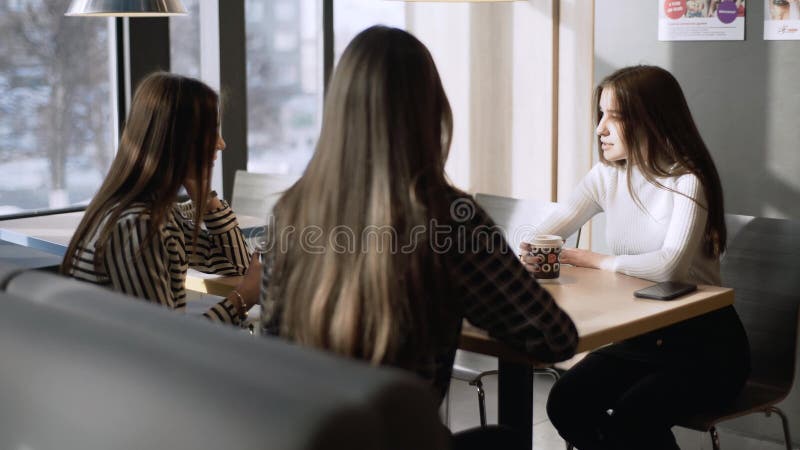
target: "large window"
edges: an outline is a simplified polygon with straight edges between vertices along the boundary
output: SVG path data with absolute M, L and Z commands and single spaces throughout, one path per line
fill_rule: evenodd
M 298 174 L 303 171 L 313 152 L 320 126 L 322 98 L 322 67 L 321 4 L 320 0 L 246 0 L 248 136 L 248 170 L 266 173 Z
M 257 172 L 299 174 L 304 170 L 314 150 L 321 122 L 323 82 L 322 2 L 318 0 L 246 0 L 247 28 L 248 170 Z M 404 5 L 399 2 L 380 2 L 373 0 L 334 0 L 334 50 L 336 59 L 355 34 L 374 24 L 383 24 L 404 28 Z
M 0 215 L 88 203 L 107 172 L 114 150 L 115 139 L 110 90 L 112 74 L 110 70 L 109 19 L 69 17 L 64 16 L 70 0 L 5 0 L 0 3 L 0 133 Z
M 88 204 L 106 174 L 116 147 L 116 69 L 113 19 L 70 17 L 63 16 L 70 0 L 5 0 L 0 2 L 0 120 L 0 215 Z M 314 151 L 320 128 L 323 95 L 322 3 L 318 0 L 245 0 L 247 45 L 248 171 L 300 174 Z M 336 58 L 354 35 L 366 27 L 378 23 L 404 27 L 406 6 L 400 2 L 380 2 L 372 0 L 334 0 L 335 54 Z M 204 0 L 184 0 L 189 16 L 170 18 L 172 71 L 201 78 L 202 45 L 200 10 Z
M 179 74 L 196 78 L 201 78 L 200 0 L 182 0 L 183 5 L 187 9 L 188 15 L 171 17 L 169 25 L 170 30 L 170 71 Z

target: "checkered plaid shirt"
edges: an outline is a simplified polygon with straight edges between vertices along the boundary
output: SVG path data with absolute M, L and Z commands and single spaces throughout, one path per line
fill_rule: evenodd
M 578 340 L 577 331 L 571 319 L 524 268 L 500 231 L 486 213 L 471 198 L 454 191 L 449 197 L 451 201 L 450 217 L 438 222 L 444 225 L 437 238 L 430 241 L 438 262 L 430 267 L 437 267 L 446 274 L 435 274 L 436 284 L 428 290 L 430 301 L 439 301 L 442 313 L 435 322 L 427 325 L 428 333 L 433 334 L 432 345 L 424 350 L 406 352 L 417 356 L 412 363 L 397 364 L 412 370 L 431 382 L 443 397 L 449 384 L 455 352 L 457 348 L 463 319 L 488 332 L 493 337 L 539 361 L 556 362 L 570 358 L 574 354 Z M 269 256 L 265 261 L 262 279 L 262 322 L 266 333 L 276 335 L 280 333 L 280 300 L 267 299 L 267 289 L 270 279 L 272 265 Z

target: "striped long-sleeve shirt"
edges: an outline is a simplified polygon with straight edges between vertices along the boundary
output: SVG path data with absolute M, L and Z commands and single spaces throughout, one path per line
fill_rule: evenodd
M 230 275 L 244 275 L 249 265 L 249 254 L 235 215 L 227 203 L 223 201 L 223 207 L 206 213 L 203 218 L 205 226 L 200 229 L 196 243 L 192 241 L 195 228 L 194 218 L 194 208 L 191 202 L 176 204 L 168 214 L 165 222 L 146 245 L 142 246 L 151 227 L 151 217 L 147 204 L 135 203 L 121 213 L 110 235 L 101 261 L 95 266 L 95 249 L 100 233 L 107 219 L 103 220 L 93 232 L 87 233 L 88 241 L 80 243 L 77 249 L 75 263 L 71 274 L 74 278 L 110 287 L 115 290 L 161 304 L 171 309 L 186 310 L 185 279 L 189 267 L 207 273 Z M 239 322 L 235 306 L 225 298 L 203 314 L 211 320 L 235 324 Z

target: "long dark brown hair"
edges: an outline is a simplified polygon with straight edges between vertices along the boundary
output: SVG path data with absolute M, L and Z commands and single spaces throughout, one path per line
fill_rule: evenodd
M 628 153 L 627 160 L 608 162 L 599 149 L 600 159 L 603 163 L 626 167 L 628 174 L 628 188 L 631 195 L 640 207 L 644 207 L 632 187 L 630 173 L 634 166 L 640 170 L 647 181 L 661 188 L 669 189 L 658 182 L 656 178 L 675 177 L 688 173 L 695 174 L 704 188 L 706 205 L 699 204 L 708 210 L 708 218 L 705 229 L 703 243 L 704 253 L 710 257 L 717 257 L 725 250 L 726 240 L 723 193 L 720 178 L 710 153 L 701 136 L 693 119 L 681 87 L 672 74 L 660 67 L 640 65 L 620 69 L 603 79 L 596 89 L 594 95 L 598 122 L 601 115 L 599 104 L 601 93 L 607 89 L 613 92 L 621 128 L 621 137 Z
M 116 156 L 103 183 L 89 205 L 70 243 L 61 266 L 61 273 L 71 274 L 79 245 L 88 244 L 94 230 L 105 220 L 95 247 L 95 267 L 101 262 L 109 236 L 120 214 L 134 203 L 141 202 L 147 205 L 151 219 L 150 227 L 141 247 L 146 246 L 164 222 L 175 202 L 180 188 L 187 179 L 197 180 L 195 192 L 189 193 L 195 206 L 195 223 L 200 224 L 208 193 L 219 128 L 219 96 L 209 87 L 198 80 L 168 73 L 153 73 L 141 82 L 135 93 Z
M 409 241 L 411 230 L 439 214 L 446 215 L 449 205 L 441 193 L 449 184 L 443 171 L 452 133 L 452 113 L 432 57 L 423 44 L 404 30 L 375 26 L 358 34 L 345 50 L 330 83 L 325 104 L 321 134 L 316 150 L 302 178 L 284 194 L 275 207 L 276 230 L 318 230 L 323 252 L 315 252 L 303 247 L 297 238 L 290 239 L 288 248 L 276 253 L 268 296 L 283 302 L 281 333 L 296 341 L 373 362 L 403 365 L 409 347 L 419 348 L 426 332 L 430 293 L 425 291 L 426 268 L 430 268 L 430 245 L 418 241 L 414 252 L 395 251 Z M 351 233 L 356 238 L 355 247 L 340 252 L 332 248 L 337 230 Z M 393 237 L 380 232 L 371 242 L 361 241 L 368 230 L 392 230 Z

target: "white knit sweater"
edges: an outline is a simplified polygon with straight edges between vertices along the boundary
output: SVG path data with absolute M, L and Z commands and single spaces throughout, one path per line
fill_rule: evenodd
M 569 236 L 593 216 L 601 212 L 606 212 L 606 238 L 613 255 L 600 268 L 654 281 L 682 281 L 703 284 L 720 285 L 719 259 L 704 255 L 702 240 L 707 219 L 706 197 L 700 181 L 692 174 L 658 180 L 663 185 L 696 200 L 696 202 L 682 195 L 649 183 L 635 167 L 632 171 L 632 186 L 645 209 L 639 207 L 628 192 L 626 169 L 597 164 L 583 179 L 567 203 L 562 204 L 535 227 L 535 233 Z

